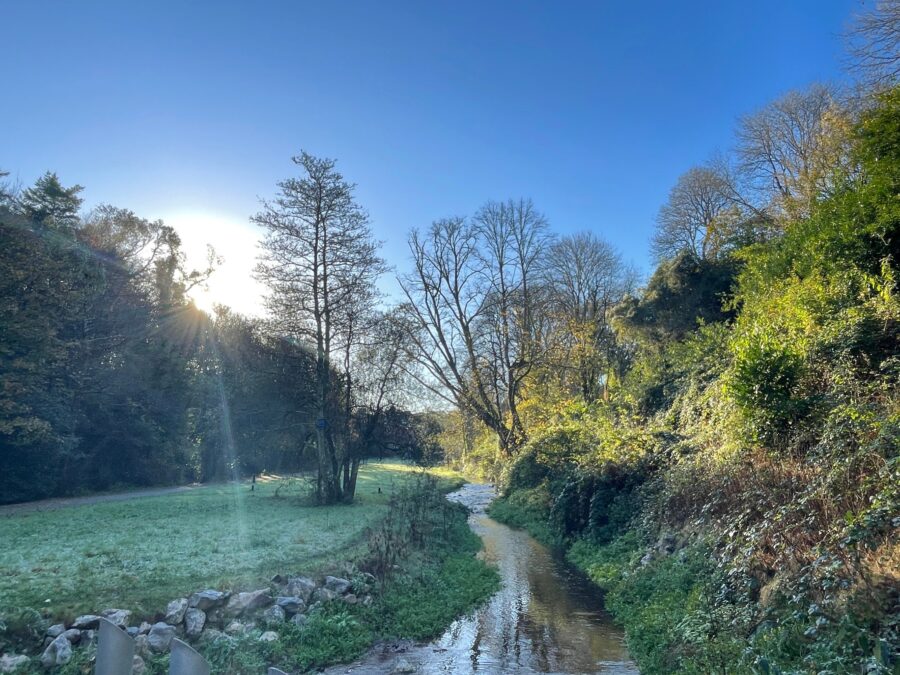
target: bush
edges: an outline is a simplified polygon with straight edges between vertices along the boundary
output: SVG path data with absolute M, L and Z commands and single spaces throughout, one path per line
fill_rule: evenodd
M 729 390 L 739 407 L 744 411 L 754 438 L 764 444 L 775 444 L 799 418 L 805 409 L 804 401 L 795 398 L 796 390 L 802 374 L 802 359 L 765 334 L 761 333 L 735 343 L 735 357 Z

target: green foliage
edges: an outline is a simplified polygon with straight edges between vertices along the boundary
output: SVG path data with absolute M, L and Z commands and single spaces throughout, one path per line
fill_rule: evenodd
M 499 577 L 495 570 L 473 556 L 481 547 L 481 541 L 467 525 L 467 510 L 460 505 L 450 503 L 442 497 L 433 478 L 423 475 L 391 498 L 386 517 L 369 533 L 369 551 L 365 565 L 381 582 L 382 591 L 373 609 L 374 625 L 380 635 L 421 640 L 433 637 L 442 631 L 451 620 L 471 609 L 497 590 Z
M 664 261 L 655 271 L 640 299 L 633 298 L 625 302 L 618 308 L 616 320 L 620 329 L 628 335 L 632 335 L 647 345 L 657 346 L 669 341 L 679 339 L 696 329 L 699 323 L 709 324 L 724 321 L 733 316 L 733 312 L 726 307 L 738 267 L 737 261 L 731 258 L 716 260 L 700 260 L 684 251 L 672 260 Z
M 660 266 L 641 300 L 628 302 L 619 312 L 619 327 L 642 343 L 633 367 L 609 401 L 594 407 L 562 406 L 532 401 L 525 407 L 538 410 L 528 446 L 508 473 L 507 494 L 491 511 L 496 517 L 570 549 L 567 555 L 607 591 L 607 605 L 626 630 L 630 650 L 645 673 L 888 673 L 900 668 L 900 619 L 897 615 L 900 511 L 900 265 L 900 90 L 883 93 L 862 116 L 851 145 L 853 171 L 835 167 L 828 194 L 812 200 L 808 216 L 785 224 L 781 235 L 733 252 L 728 285 L 707 293 L 729 275 L 705 274 L 680 259 Z
M 790 352 L 785 346 L 772 339 L 768 334 L 764 333 L 735 345 L 733 373 L 730 383 L 730 392 L 737 404 L 746 411 L 754 438 L 763 443 L 771 444 L 788 430 L 797 418 L 805 412 L 803 402 L 795 397 L 795 390 L 801 375 L 803 365 L 799 356 Z
M 259 642 L 259 631 L 253 631 L 234 637 L 220 638 L 201 648 L 201 652 L 209 663 L 213 672 L 237 675 L 256 675 L 264 671 L 268 665 L 274 665 L 289 672 L 306 672 L 338 662 L 349 661 L 363 653 L 370 645 L 374 636 L 366 622 L 369 613 L 363 608 L 352 608 L 329 605 L 311 613 L 308 622 L 301 627 L 288 622 L 278 627 L 278 640 L 270 642 Z
M 133 485 L 157 485 L 235 476 L 239 472 L 294 471 L 301 467 L 311 413 L 313 359 L 300 345 L 266 336 L 258 323 L 222 311 L 215 322 L 187 302 L 187 288 L 203 281 L 210 270 L 185 270 L 180 238 L 171 227 L 110 206 L 101 206 L 84 219 L 78 217 L 80 187 L 63 187 L 55 175 L 47 173 L 19 197 L 4 194 L 0 207 L 0 474 L 0 504 Z
M 559 534 L 554 531 L 549 521 L 551 506 L 551 497 L 549 489 L 545 486 L 533 487 L 535 488 L 514 490 L 509 495 L 495 500 L 490 506 L 488 512 L 491 517 L 510 526 L 526 530 L 539 541 L 551 546 L 562 544 Z
M 379 632 L 384 635 L 421 640 L 436 637 L 451 620 L 469 611 L 495 592 L 498 587 L 498 576 L 496 571 L 475 558 L 471 551 L 446 555 L 439 565 L 425 564 L 415 568 L 411 565 L 406 566 L 409 571 L 396 578 L 377 604 L 375 610 L 379 617 Z M 480 545 L 476 537 L 475 546 Z
M 722 580 L 706 546 L 698 544 L 670 555 L 652 560 L 638 562 L 642 552 L 637 532 L 631 531 L 603 547 L 581 541 L 572 547 L 568 557 L 606 591 L 607 607 L 626 628 L 629 650 L 640 665 L 641 672 L 650 674 L 678 672 L 693 673 L 732 672 L 742 653 L 741 641 L 733 633 L 741 620 L 740 613 L 728 597 L 716 597 L 717 587 Z
M 67 188 L 63 187 L 57 175 L 48 171 L 36 181 L 35 185 L 24 190 L 19 202 L 20 210 L 26 218 L 40 225 L 45 226 L 53 230 L 72 230 L 78 222 L 78 212 L 83 201 L 78 195 L 84 189 L 78 185 Z

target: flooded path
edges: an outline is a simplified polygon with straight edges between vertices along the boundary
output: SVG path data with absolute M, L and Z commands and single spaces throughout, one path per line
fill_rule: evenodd
M 470 526 L 484 541 L 483 558 L 500 571 L 502 587 L 487 603 L 470 615 L 457 620 L 434 642 L 423 645 L 410 644 L 376 649 L 361 662 L 328 669 L 328 673 L 354 673 L 358 675 L 398 672 L 411 672 L 427 674 L 516 673 L 577 673 L 628 674 L 639 673 L 625 650 L 623 632 L 614 625 L 603 609 L 602 598 L 597 588 L 572 567 L 523 531 L 514 530 L 487 517 L 484 510 L 495 495 L 492 486 L 469 484 L 447 497 L 471 508 Z

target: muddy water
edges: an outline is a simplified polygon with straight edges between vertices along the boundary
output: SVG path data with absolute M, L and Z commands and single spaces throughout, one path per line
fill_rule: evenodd
M 511 529 L 487 517 L 484 510 L 494 496 L 492 486 L 470 484 L 447 497 L 471 507 L 470 526 L 484 541 L 483 559 L 497 567 L 503 581 L 501 590 L 473 614 L 455 621 L 438 640 L 426 645 L 391 645 L 376 649 L 360 663 L 332 669 L 327 672 L 366 674 L 398 672 L 408 665 L 417 673 L 433 674 L 506 673 L 589 673 L 618 674 L 639 672 L 628 656 L 621 630 L 614 626 L 603 609 L 602 599 L 596 588 L 570 566 L 524 532 Z

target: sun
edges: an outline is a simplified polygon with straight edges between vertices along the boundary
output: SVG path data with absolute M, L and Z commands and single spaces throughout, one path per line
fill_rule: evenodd
M 213 314 L 216 305 L 226 304 L 223 298 L 219 300 L 210 287 L 212 280 L 204 286 L 196 286 L 188 291 L 188 296 L 191 302 L 198 308 L 202 310 L 209 315 Z
M 210 246 L 221 261 L 206 283 L 190 289 L 189 296 L 196 306 L 208 313 L 212 313 L 215 305 L 224 305 L 244 315 L 261 316 L 264 312 L 262 301 L 265 289 L 253 276 L 259 252 L 260 237 L 257 228 L 232 216 L 200 212 L 178 212 L 165 217 L 164 221 L 175 229 L 181 238 L 188 269 L 205 269 L 208 264 Z

